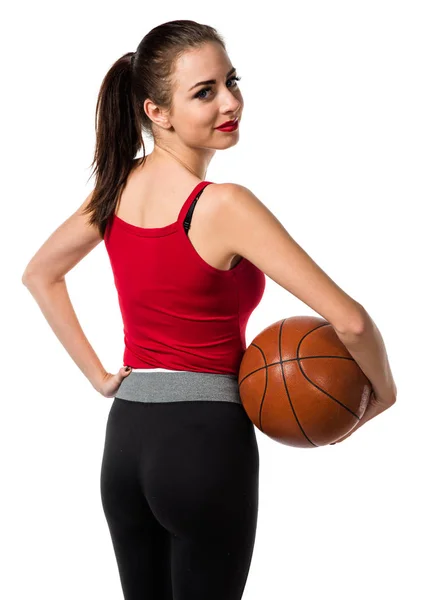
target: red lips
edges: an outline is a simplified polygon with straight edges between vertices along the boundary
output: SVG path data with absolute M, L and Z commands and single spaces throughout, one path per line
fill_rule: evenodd
M 233 126 L 238 120 L 238 118 L 235 119 L 230 121 L 225 122 L 216 128 L 228 127 Z

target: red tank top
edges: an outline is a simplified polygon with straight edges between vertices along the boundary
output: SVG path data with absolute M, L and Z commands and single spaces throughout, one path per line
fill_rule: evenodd
M 181 208 L 176 222 L 159 228 L 144 228 L 130 224 L 113 214 L 108 221 L 104 237 L 105 246 L 110 260 L 124 327 L 124 345 L 123 364 L 138 369 L 157 368 L 238 375 L 241 360 L 246 349 L 245 330 L 249 318 L 263 296 L 266 281 L 265 274 L 244 257 L 231 270 L 220 270 L 207 263 L 196 251 L 187 234 L 195 205 L 204 188 L 213 182 L 201 181 L 194 188 Z

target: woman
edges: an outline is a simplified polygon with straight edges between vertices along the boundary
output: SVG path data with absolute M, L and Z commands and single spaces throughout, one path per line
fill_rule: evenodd
M 214 152 L 231 147 L 238 142 L 243 103 L 236 72 L 226 52 L 223 40 L 214 28 L 186 20 L 162 24 L 145 35 L 135 53 L 125 54 L 111 67 L 102 84 L 97 105 L 96 186 L 78 210 L 54 232 L 30 262 L 23 278 L 65 348 L 94 386 L 105 397 L 114 399 L 108 418 L 101 474 L 101 495 L 116 558 L 125 599 L 237 600 L 242 597 L 252 557 L 258 514 L 259 455 L 254 428 L 240 402 L 236 377 L 245 347 L 245 329 L 250 316 L 263 297 L 266 274 L 328 320 L 370 380 L 375 393 L 360 425 L 395 403 L 396 389 L 380 333 L 364 308 L 338 287 L 289 235 L 276 218 L 246 187 L 232 183 L 217 184 L 204 179 Z M 115 374 L 106 372 L 82 331 L 71 306 L 63 277 L 103 239 L 109 256 L 124 323 L 124 367 Z M 151 135 L 155 149 L 146 157 L 143 134 Z M 134 160 L 142 147 L 142 159 Z

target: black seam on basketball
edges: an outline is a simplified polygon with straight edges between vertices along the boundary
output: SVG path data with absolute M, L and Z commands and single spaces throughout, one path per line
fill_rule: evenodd
M 311 444 L 315 447 L 318 446 L 308 437 L 299 420 L 291 400 L 285 377 L 284 369 L 283 365 L 281 349 L 281 341 L 282 329 L 285 319 L 280 323 L 279 334 L 279 353 L 281 369 L 283 377 L 283 380 L 285 384 L 285 388 L 289 403 L 294 416 L 299 427 L 302 433 L 307 440 Z
M 299 355 L 300 346 L 305 338 L 316 330 L 322 327 L 329 325 L 328 323 L 326 324 L 322 324 L 307 332 L 298 343 L 296 354 L 298 361 L 298 365 L 301 371 L 303 376 L 308 380 L 308 382 L 323 393 L 348 411 L 359 421 L 359 417 L 348 407 L 324 390 L 311 380 L 309 378 L 304 372 L 300 361 L 302 360 Z M 337 357 L 340 358 L 348 358 L 346 357 Z
M 326 355 L 320 356 L 316 355 L 312 356 L 303 357 L 299 359 L 296 358 L 288 359 L 281 361 L 277 361 L 273 363 L 268 363 L 263 366 L 261 366 L 247 374 L 239 383 L 239 385 L 251 375 L 263 369 L 277 365 L 279 365 L 290 362 L 299 361 L 297 360 L 303 361 L 311 359 L 315 359 L 322 358 L 320 359 L 332 358 L 352 361 L 355 359 L 348 357 L 344 357 L 333 355 Z M 251 343 L 251 347 L 252 345 L 258 348 L 258 347 L 255 343 Z
M 262 411 L 266 393 L 268 381 L 268 371 L 266 368 L 265 373 L 265 385 L 262 396 L 260 404 L 259 413 L 259 427 L 261 431 L 263 431 L 262 424 Z M 263 351 L 260 347 L 255 344 L 252 344 L 261 352 L 264 362 L 266 361 L 265 355 Z

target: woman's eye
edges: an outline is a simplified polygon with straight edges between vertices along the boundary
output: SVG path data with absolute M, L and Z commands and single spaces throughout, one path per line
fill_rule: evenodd
M 209 88 L 204 88 L 198 92 L 195 96 L 195 98 L 204 99 L 208 98 L 206 96 L 202 96 L 199 94 L 205 93 L 209 91 L 211 91 L 212 88 L 208 87 Z M 231 81 L 235 82 L 240 81 L 241 77 L 239 76 L 234 76 L 227 81 Z M 235 88 L 237 86 L 237 82 L 236 84 Z M 233 87 L 233 85 L 229 86 L 232 87 Z
M 231 81 L 240 81 L 241 79 L 241 77 L 239 76 L 235 76 L 230 79 L 228 80 Z

